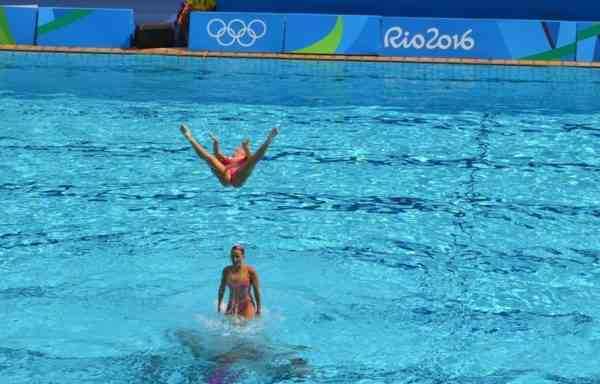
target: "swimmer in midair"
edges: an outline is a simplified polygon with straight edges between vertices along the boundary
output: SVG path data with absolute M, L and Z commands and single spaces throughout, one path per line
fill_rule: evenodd
M 182 124 L 180 128 L 181 132 L 190 143 L 197 154 L 201 159 L 205 160 L 215 175 L 223 186 L 231 186 L 237 188 L 243 186 L 246 181 L 250 176 L 255 166 L 264 156 L 273 140 L 278 133 L 278 128 L 273 128 L 268 135 L 265 141 L 254 154 L 251 152 L 249 139 L 245 139 L 234 151 L 233 156 L 224 156 L 220 151 L 219 139 L 214 134 L 208 133 L 213 143 L 213 154 L 211 154 L 200 144 L 194 138 L 191 131 L 186 124 Z

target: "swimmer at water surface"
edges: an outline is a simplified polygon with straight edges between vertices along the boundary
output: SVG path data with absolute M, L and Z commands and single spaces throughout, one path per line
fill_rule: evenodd
M 265 141 L 255 153 L 251 153 L 249 139 L 244 140 L 234 151 L 233 156 L 224 156 L 221 152 L 218 138 L 215 135 L 208 133 L 213 143 L 213 154 L 211 154 L 200 144 L 196 141 L 187 125 L 182 124 L 180 128 L 181 132 L 190 143 L 197 154 L 201 159 L 205 160 L 215 175 L 223 186 L 231 186 L 237 188 L 242 187 L 251 174 L 254 168 L 259 161 L 263 158 L 274 138 L 278 133 L 278 128 L 273 128 L 268 135 Z
M 239 318 L 249 320 L 261 314 L 261 298 L 259 280 L 258 275 L 254 268 L 245 264 L 245 250 L 243 246 L 239 245 L 235 245 L 231 248 L 230 255 L 232 264 L 224 268 L 222 272 L 222 276 L 218 292 L 218 298 L 217 309 L 220 313 L 226 286 L 229 288 L 229 299 L 225 314 Z

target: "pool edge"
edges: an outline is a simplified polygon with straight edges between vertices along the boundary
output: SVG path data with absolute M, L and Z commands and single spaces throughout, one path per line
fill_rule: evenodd
M 439 58 L 396 56 L 340 55 L 306 54 L 268 53 L 190 51 L 185 48 L 164 48 L 142 49 L 132 48 L 128 49 L 112 48 L 95 48 L 25 45 L 0 45 L 0 51 L 51 53 L 98 54 L 173 56 L 203 58 L 229 58 L 252 59 L 270 59 L 312 61 L 336 61 L 359 62 L 406 63 L 449 64 L 520 66 L 527 67 L 569 67 L 600 68 L 600 62 L 556 61 L 532 60 L 508 60 L 486 59 L 454 58 Z

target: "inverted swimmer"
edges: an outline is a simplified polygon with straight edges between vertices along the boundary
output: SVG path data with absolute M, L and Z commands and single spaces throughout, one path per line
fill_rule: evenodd
M 213 142 L 213 154 L 211 154 L 200 144 L 196 141 L 187 125 L 182 124 L 180 130 L 184 136 L 190 143 L 199 157 L 206 161 L 215 175 L 223 186 L 230 186 L 238 188 L 244 184 L 251 174 L 255 166 L 264 156 L 273 139 L 278 133 L 278 128 L 273 128 L 268 135 L 265 141 L 255 153 L 251 153 L 249 139 L 244 140 L 234 151 L 233 156 L 229 157 L 223 155 L 220 151 L 219 141 L 217 137 L 209 133 L 209 135 Z
M 222 276 L 218 292 L 218 297 L 217 310 L 220 312 L 226 286 L 229 287 L 229 299 L 226 311 L 226 315 L 238 317 L 248 320 L 261 313 L 261 299 L 259 281 L 258 275 L 254 268 L 245 264 L 245 249 L 240 245 L 234 245 L 231 250 L 230 254 L 232 265 L 225 267 L 222 272 Z

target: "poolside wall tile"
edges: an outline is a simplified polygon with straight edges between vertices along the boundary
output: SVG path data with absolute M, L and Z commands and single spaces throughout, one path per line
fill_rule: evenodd
M 238 13 L 192 12 L 190 20 L 189 49 L 195 51 L 240 52 L 268 52 L 279 53 L 283 51 L 284 31 L 284 16 L 279 14 L 251 13 Z
M 132 44 L 133 34 L 135 29 L 133 9 L 107 9 L 40 7 L 37 22 L 37 44 L 49 46 L 82 47 L 115 48 L 129 48 Z
M 286 18 L 286 29 L 284 51 L 292 53 L 311 54 L 335 54 L 358 55 L 376 55 L 380 50 L 381 16 L 347 15 L 289 14 Z
M 6 6 L 0 5 L 0 45 L 9 45 L 18 44 L 31 45 L 35 43 L 36 20 L 38 11 L 37 6 Z
M 390 56 L 405 56 L 510 60 L 575 60 L 576 23 L 557 21 L 453 19 L 387 17 L 382 19 L 382 46 L 381 55 Z

